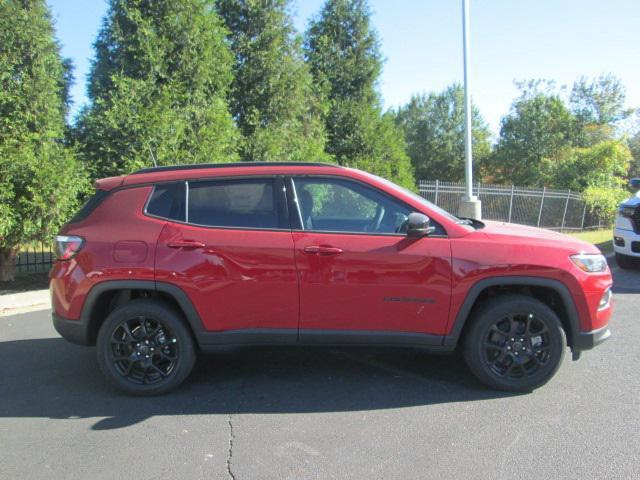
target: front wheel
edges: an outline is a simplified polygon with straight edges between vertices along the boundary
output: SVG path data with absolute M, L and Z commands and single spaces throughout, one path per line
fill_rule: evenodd
M 558 369 L 564 357 L 567 337 L 557 316 L 548 306 L 533 298 L 522 295 L 509 295 L 489 300 L 469 319 L 470 325 L 465 337 L 464 350 L 465 359 L 471 371 L 485 384 L 493 388 L 506 391 L 527 392 L 541 386 L 550 380 Z
M 195 363 L 195 344 L 181 316 L 168 305 L 160 301 L 145 299 L 136 299 L 118 307 L 111 312 L 100 328 L 97 340 L 97 354 L 99 366 L 112 385 L 127 393 L 137 395 L 153 395 L 165 393 L 175 388 L 187 378 Z

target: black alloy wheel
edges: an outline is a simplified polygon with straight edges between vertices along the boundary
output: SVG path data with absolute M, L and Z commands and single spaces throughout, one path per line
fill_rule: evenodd
M 118 388 L 128 393 L 139 395 L 151 395 L 164 393 L 178 386 L 189 374 L 195 362 L 195 346 L 184 320 L 172 307 L 160 301 L 138 298 L 118 307 L 107 318 L 100 329 L 97 342 L 99 363 L 102 371 L 110 382 Z
M 464 348 L 465 359 L 472 372 L 485 384 L 499 390 L 523 392 L 530 391 L 544 384 L 551 379 L 558 369 L 564 357 L 566 346 L 566 336 L 561 323 L 556 313 L 543 303 L 533 297 L 522 295 L 508 294 L 486 301 L 467 322 L 472 322 L 465 333 Z
M 485 360 L 493 372 L 497 375 L 508 378 L 518 378 L 535 375 L 550 359 L 551 347 L 548 328 L 542 319 L 535 317 L 533 313 L 523 313 L 519 314 L 510 314 L 494 322 L 487 333 L 484 345 L 484 352 Z
M 172 373 L 177 363 L 180 352 L 180 348 L 177 340 L 168 329 L 156 320 L 142 316 L 122 321 L 111 334 L 109 356 L 114 368 L 129 381 L 139 384 L 154 384 L 160 382 Z

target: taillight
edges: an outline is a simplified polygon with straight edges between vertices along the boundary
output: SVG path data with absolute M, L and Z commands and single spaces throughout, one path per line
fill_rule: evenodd
M 57 235 L 55 239 L 57 258 L 59 260 L 69 260 L 79 252 L 82 248 L 84 243 L 84 239 L 77 236 Z

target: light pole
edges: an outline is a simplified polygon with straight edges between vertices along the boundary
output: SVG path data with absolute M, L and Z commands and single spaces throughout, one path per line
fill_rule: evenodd
M 470 52 L 469 41 L 469 0 L 462 0 L 463 32 L 463 54 L 464 76 L 465 132 L 465 169 L 466 191 L 459 208 L 459 217 L 481 219 L 481 203 L 479 199 L 473 195 L 472 184 L 473 180 L 472 157 L 472 120 L 471 101 L 469 89 L 469 82 L 468 67 Z

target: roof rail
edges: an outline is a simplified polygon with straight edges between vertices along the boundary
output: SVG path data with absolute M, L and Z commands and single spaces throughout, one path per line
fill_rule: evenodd
M 339 168 L 339 165 L 317 162 L 234 162 L 230 163 L 202 164 L 188 164 L 168 166 L 153 167 L 145 168 L 132 172 L 132 175 L 138 174 L 158 172 L 197 169 L 207 169 L 231 167 L 262 167 L 285 166 L 313 166 L 334 167 Z

